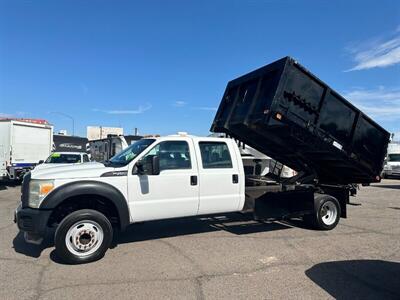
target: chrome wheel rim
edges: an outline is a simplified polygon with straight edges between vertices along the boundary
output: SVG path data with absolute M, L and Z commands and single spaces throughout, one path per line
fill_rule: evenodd
M 321 217 L 322 221 L 325 225 L 329 226 L 335 223 L 337 218 L 338 214 L 337 206 L 331 201 L 328 201 L 324 203 L 321 208 Z
M 96 222 L 89 220 L 84 220 L 78 222 L 71 226 L 66 235 L 65 240 L 66 246 L 69 251 L 73 254 L 81 257 L 89 255 L 93 253 L 99 249 L 102 243 L 104 238 L 104 234 L 103 230 L 100 225 Z

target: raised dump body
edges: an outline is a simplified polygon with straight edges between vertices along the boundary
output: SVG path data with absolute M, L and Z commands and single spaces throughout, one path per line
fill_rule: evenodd
M 286 57 L 229 82 L 212 125 L 211 131 L 225 133 L 251 146 L 265 154 L 296 170 L 312 175 L 322 183 L 340 184 L 359 183 L 369 183 L 379 181 L 389 139 L 389 133 L 323 82 L 290 57 Z

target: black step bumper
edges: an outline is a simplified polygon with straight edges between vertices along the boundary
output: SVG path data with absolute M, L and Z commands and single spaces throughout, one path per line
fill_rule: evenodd
M 21 231 L 25 232 L 39 236 L 45 236 L 47 229 L 48 220 L 51 214 L 52 210 L 44 210 L 28 208 L 24 208 L 20 205 L 15 212 L 14 221 L 17 225 Z

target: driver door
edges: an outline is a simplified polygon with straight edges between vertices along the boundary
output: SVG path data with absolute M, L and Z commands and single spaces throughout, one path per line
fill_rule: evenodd
M 134 222 L 196 215 L 198 210 L 199 202 L 199 186 L 197 180 L 198 173 L 193 144 L 192 140 L 174 140 L 162 141 L 149 150 L 141 159 L 142 167 L 143 165 L 142 175 L 138 174 L 136 166 L 128 176 L 128 192 L 130 211 Z M 151 163 L 153 156 L 158 156 L 160 165 L 160 173 L 157 175 L 151 175 Z

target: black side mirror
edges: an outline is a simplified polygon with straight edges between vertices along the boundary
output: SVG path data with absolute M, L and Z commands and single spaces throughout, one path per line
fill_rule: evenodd
M 144 165 L 142 160 L 140 160 L 136 162 L 135 166 L 137 171 L 135 172 L 140 175 L 141 175 L 145 174 Z
M 43 164 L 44 162 L 44 160 L 39 160 L 38 164 Z
M 160 167 L 159 160 L 158 156 L 154 156 L 150 157 L 147 157 L 147 159 L 142 159 L 136 162 L 135 167 L 133 170 L 133 174 L 144 175 L 159 175 L 160 173 Z
M 157 156 L 153 156 L 152 159 L 152 175 L 159 175 L 160 173 L 160 168 L 159 157 Z

